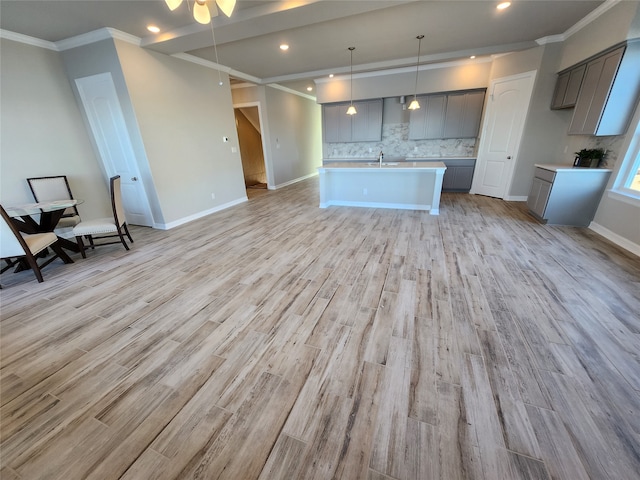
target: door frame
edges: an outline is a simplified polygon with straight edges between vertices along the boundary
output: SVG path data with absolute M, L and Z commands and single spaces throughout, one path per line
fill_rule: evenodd
M 124 133 L 118 137 L 124 142 L 128 155 L 124 156 L 127 165 L 139 180 L 136 186 L 139 190 L 137 206 L 141 211 L 139 216 L 141 221 L 128 220 L 130 224 L 156 227 L 156 225 L 146 187 L 142 177 L 140 168 L 130 132 L 121 103 L 118 91 L 110 71 L 97 74 L 75 78 L 74 82 L 77 90 L 79 103 L 90 132 L 92 141 L 97 153 L 96 157 L 100 160 L 108 183 L 110 177 L 120 174 L 113 163 L 104 143 L 100 140 L 100 127 L 89 108 L 90 100 L 86 93 L 86 89 L 95 86 L 105 85 L 108 90 L 105 95 L 112 96 L 118 119 L 121 123 L 119 132 Z M 130 206 L 125 204 L 125 209 Z
M 478 168 L 482 160 L 480 154 L 485 146 L 488 124 L 486 120 L 489 116 L 490 111 L 493 107 L 493 93 L 497 84 L 503 82 L 531 78 L 531 90 L 529 93 L 529 99 L 522 124 L 522 128 L 514 146 L 514 151 L 512 155 L 515 161 L 509 162 L 508 171 L 508 178 L 506 182 L 504 191 L 500 199 L 508 200 L 510 189 L 513 183 L 513 178 L 515 170 L 515 166 L 519 158 L 519 150 L 530 106 L 536 79 L 537 70 L 532 70 L 526 72 L 492 79 L 490 83 L 489 94 L 490 101 L 486 102 L 485 110 L 483 115 L 481 135 L 478 147 L 478 155 L 476 159 L 476 166 L 474 170 L 474 175 L 470 192 L 472 194 L 477 194 L 478 186 L 480 179 L 479 171 L 482 169 Z
M 260 131 L 263 156 L 267 181 L 267 188 L 270 190 L 275 190 L 275 186 L 273 184 L 273 174 L 270 156 L 268 155 L 265 140 L 265 125 L 262 112 L 261 103 L 257 100 L 252 102 L 248 102 L 233 104 L 233 110 L 241 108 L 254 107 L 258 107 L 258 114 L 260 125 Z

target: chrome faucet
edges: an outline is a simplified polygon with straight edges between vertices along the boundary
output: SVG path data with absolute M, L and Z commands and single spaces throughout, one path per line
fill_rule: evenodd
M 379 162 L 381 168 L 383 161 L 383 153 L 381 150 L 379 156 Z

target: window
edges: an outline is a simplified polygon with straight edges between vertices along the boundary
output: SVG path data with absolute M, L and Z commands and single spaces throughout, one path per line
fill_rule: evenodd
M 620 195 L 621 201 L 625 199 L 635 204 L 637 201 L 640 205 L 640 104 L 638 104 L 634 118 L 629 128 L 633 133 L 627 145 L 626 151 L 612 191 L 616 196 Z M 624 146 L 622 151 L 624 152 Z

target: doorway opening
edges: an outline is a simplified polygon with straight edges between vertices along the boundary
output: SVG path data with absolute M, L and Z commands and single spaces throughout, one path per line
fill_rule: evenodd
M 259 111 L 258 106 L 244 106 L 234 108 L 235 119 L 244 178 L 245 186 L 249 198 L 256 196 L 261 191 L 266 192 L 268 186 L 266 169 L 264 156 Z

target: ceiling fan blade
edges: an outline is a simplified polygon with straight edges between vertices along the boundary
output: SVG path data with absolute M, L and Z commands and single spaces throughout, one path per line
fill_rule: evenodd
M 193 7 L 193 15 L 195 20 L 199 23 L 204 24 L 208 24 L 211 20 L 211 16 L 209 10 L 205 2 L 195 1 Z
M 216 2 L 218 6 L 227 17 L 231 17 L 232 14 L 236 4 L 236 0 L 216 0 Z
M 165 0 L 166 3 L 168 7 L 171 11 L 175 10 L 182 2 L 182 0 Z

